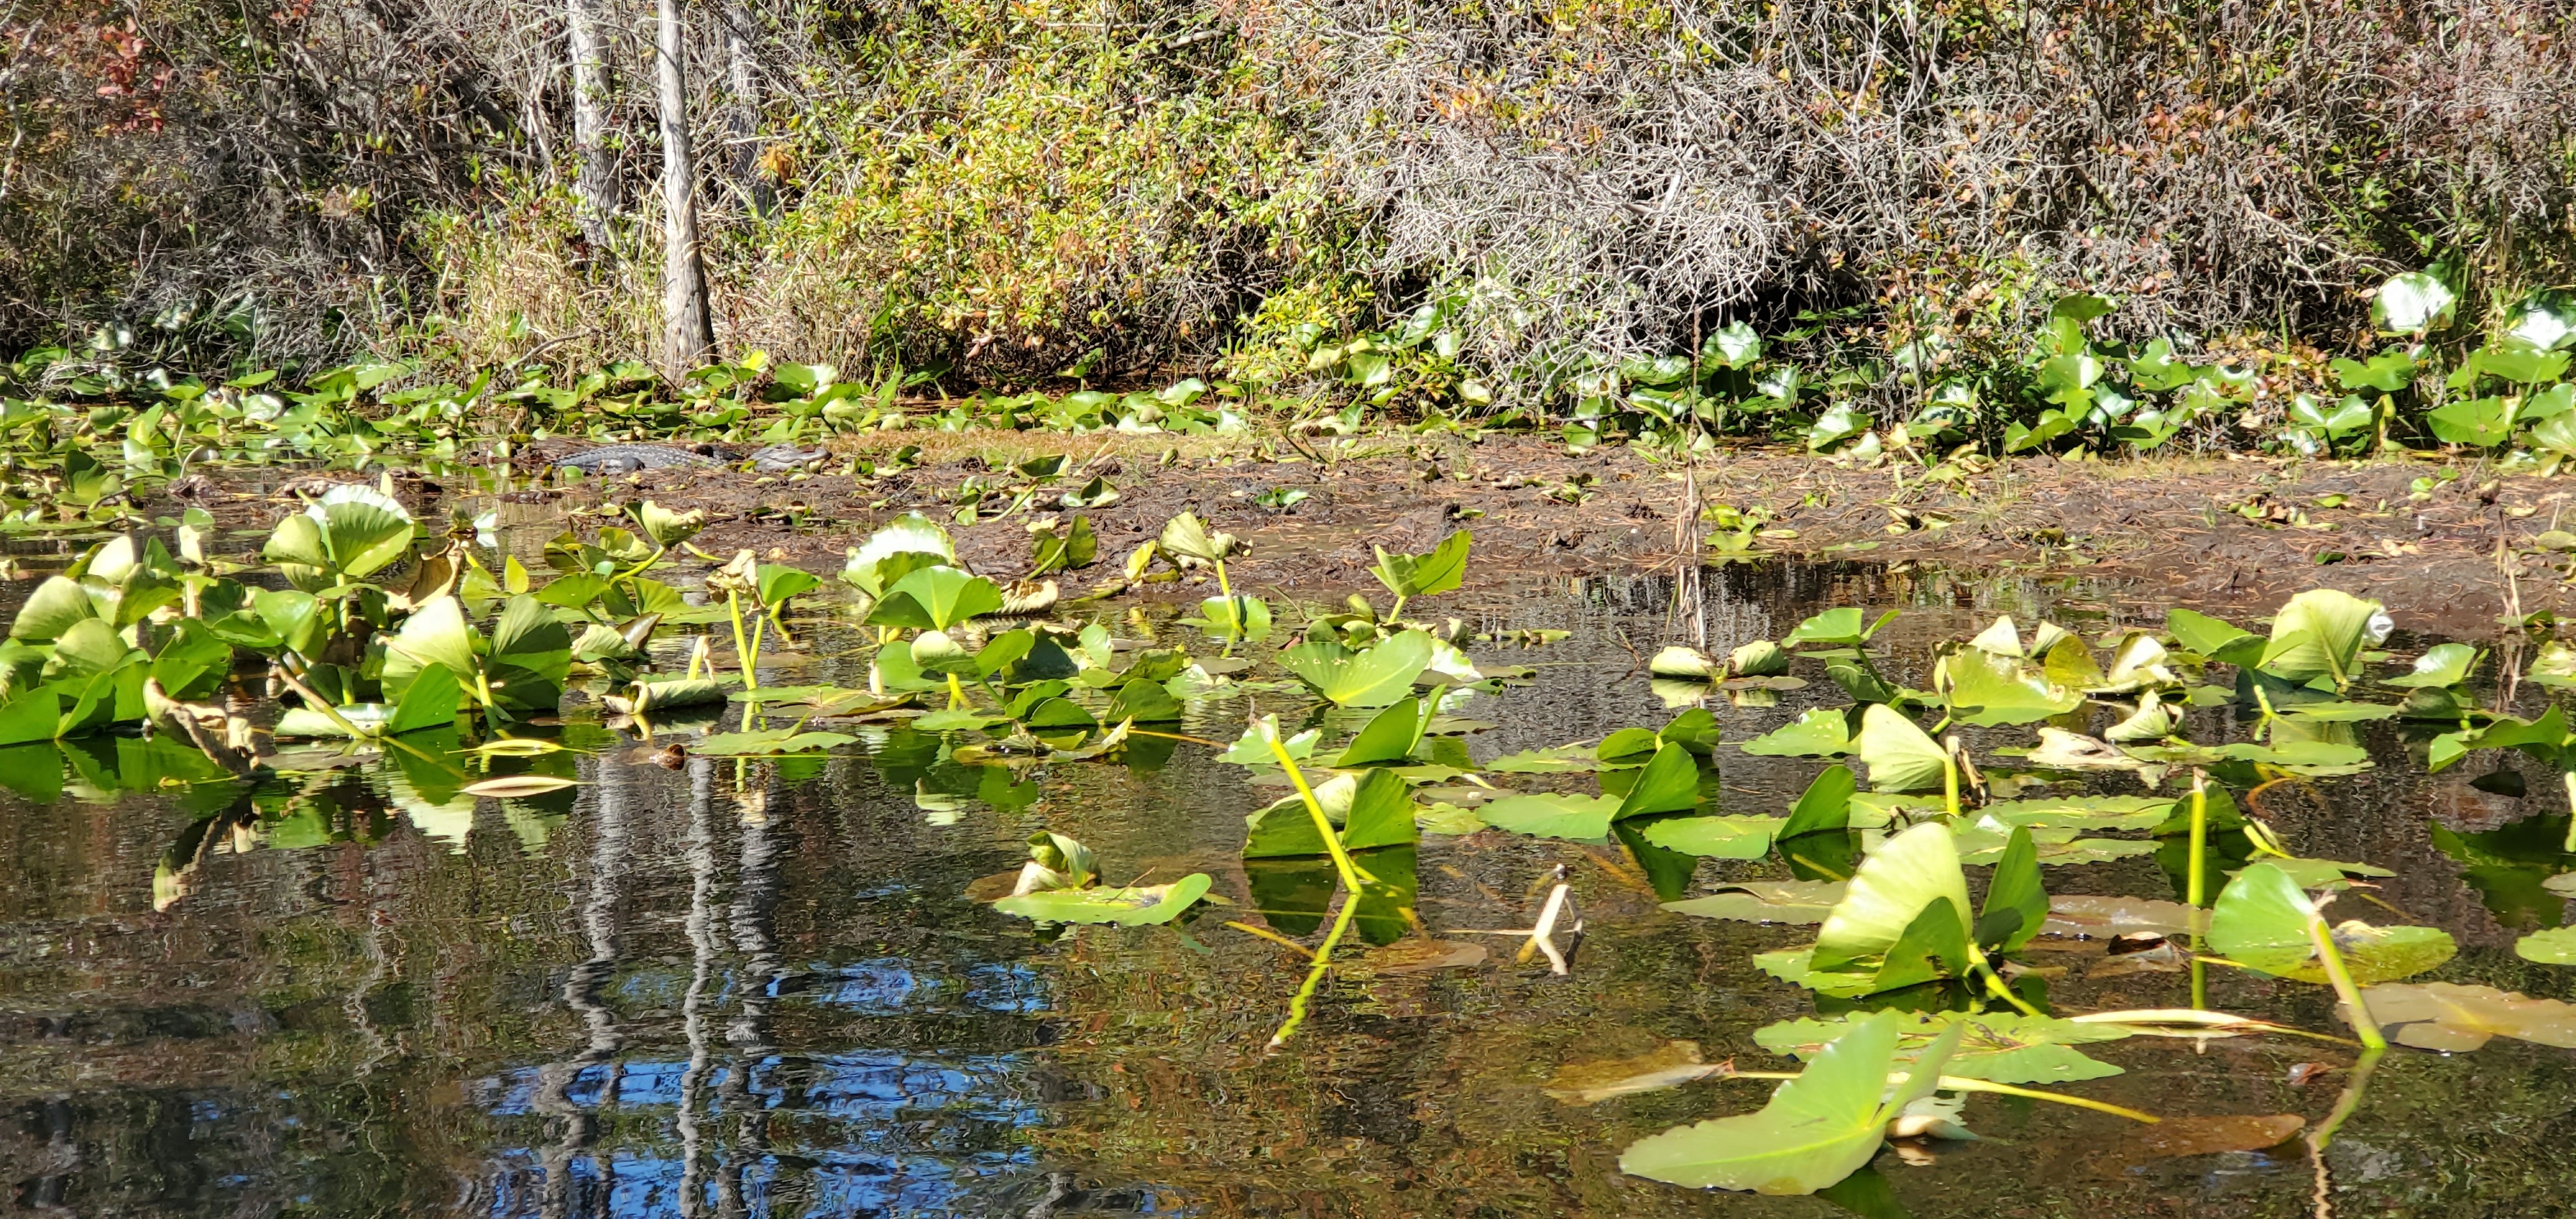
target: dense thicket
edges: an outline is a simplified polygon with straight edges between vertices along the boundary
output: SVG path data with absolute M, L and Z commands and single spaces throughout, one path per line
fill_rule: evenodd
M 1717 321 L 1858 308 L 1872 340 L 2000 348 L 2061 293 L 2086 287 L 2121 301 L 2115 329 L 2341 340 L 2386 274 L 2439 262 L 2475 304 L 2576 276 L 2576 132 L 2560 95 L 2576 64 L 2568 8 L 2536 0 L 2368 0 L 2342 5 L 2082 0 L 1767 3 L 1617 0 L 1525 7 L 1418 0 L 898 0 L 842 8 L 780 0 L 706 0 L 691 6 L 694 103 L 720 342 L 855 369 L 899 364 L 986 382 L 1211 366 L 1294 373 L 1315 336 L 1363 331 L 1428 299 L 1453 300 L 1462 358 L 1505 397 L 1548 389 L 1612 356 L 1679 349 Z M 620 210 L 591 240 L 575 205 L 565 7 L 518 0 L 297 0 L 279 7 L 141 0 L 19 8 L 6 27 L 7 164 L 0 168 L 0 340 L 22 346 L 122 320 L 146 343 L 193 343 L 268 359 L 378 352 L 593 363 L 649 351 L 658 325 L 648 4 L 595 0 L 607 37 L 606 135 Z

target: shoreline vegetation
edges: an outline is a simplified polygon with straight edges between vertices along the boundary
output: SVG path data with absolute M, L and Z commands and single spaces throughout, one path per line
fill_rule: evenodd
M 2177 4 L 1921 7 L 1594 3 L 1535 19 L 1502 9 L 1352 3 L 826 7 L 790 0 L 684 4 L 318 0 L 263 14 L 184 4 L 75 5 L 8 21 L 10 151 L 0 189 L 0 349 L 23 352 L 10 394 L 77 398 L 193 371 L 210 387 L 279 368 L 270 392 L 356 379 L 355 404 L 638 398 L 721 415 L 720 400 L 938 401 L 1040 415 L 1368 413 L 1688 446 L 1707 433 L 1752 435 L 1825 453 L 2280 449 L 2312 454 L 2465 444 L 2552 467 L 2576 436 L 2561 375 L 2576 308 L 2576 130 L 2557 94 L 2576 53 L 2576 15 L 2541 3 L 2361 3 L 2326 14 Z M 1154 391 L 1095 413 L 1100 386 Z

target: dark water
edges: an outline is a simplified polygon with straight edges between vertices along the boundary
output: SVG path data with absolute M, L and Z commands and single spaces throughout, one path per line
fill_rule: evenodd
M 1758 1107 L 1765 1084 L 1705 1083 L 1578 1108 L 1539 1091 L 1563 1063 L 1639 1053 L 1676 1037 L 1769 1068 L 1751 1030 L 1814 1008 L 1747 960 L 1804 933 L 1666 915 L 1624 851 L 1487 834 L 1426 840 L 1418 855 L 1419 920 L 1437 935 L 1526 925 L 1549 869 L 1567 864 L 1587 929 L 1566 978 L 1497 957 L 1477 969 L 1339 975 L 1287 1051 L 1262 1053 L 1303 967 L 1281 949 L 1220 925 L 1251 913 L 1217 907 L 1183 928 L 1093 929 L 1055 939 L 962 897 L 971 880 L 1015 867 L 1041 825 L 1089 842 L 1113 878 L 1215 873 L 1217 893 L 1246 902 L 1241 816 L 1274 796 L 1195 745 L 1037 771 L 1018 786 L 946 761 L 938 739 L 880 730 L 828 759 L 639 765 L 634 743 L 569 716 L 582 788 L 532 800 L 428 805 L 386 764 L 243 787 L 181 783 L 189 768 L 138 741 L 102 740 L 0 756 L 0 892 L 8 903 L 0 987 L 0 1149 L 14 1210 L 79 1215 L 1820 1215 L 1845 1213 L 1828 1200 L 1700 1194 L 1618 1175 L 1619 1149 L 1668 1125 Z M 2402 727 L 2364 724 L 2379 770 L 2265 791 L 2260 807 L 2304 854 L 2396 867 L 2377 897 L 2460 938 L 2463 956 L 2430 977 L 2565 997 L 2569 974 L 2517 960 L 2513 939 L 2566 913 L 2537 879 L 2568 869 L 2556 776 L 2533 772 L 2527 798 L 2469 788 L 2483 761 L 2426 779 Z M 2326 1159 L 2325 1196 L 2337 1215 L 2560 1215 L 2576 1209 L 2576 1054 L 2499 1039 L 2475 1055 L 2394 1052 Z M 1966 1114 L 1984 1141 L 1941 1146 L 1924 1166 L 1886 1151 L 1844 1200 L 1868 1215 L 2313 1215 L 2321 1172 L 2302 1147 L 2167 1159 L 2132 1155 L 2137 1128 L 2103 1115 L 1980 1096 Z M 1670 639 L 1668 583 L 1644 580 L 1533 588 L 1458 608 L 1493 626 L 1572 628 L 1569 642 L 1479 658 L 1540 666 L 1535 683 L 1478 697 L 1459 713 L 1504 725 L 1467 741 L 1478 759 L 1667 718 L 1636 660 Z M 1711 643 L 1771 637 L 1829 604 L 1909 607 L 1878 645 L 1891 678 L 1921 682 L 1930 647 L 2007 612 L 2098 632 L 2162 613 L 2113 589 L 1847 567 L 1734 567 L 1708 576 Z M 2327 1112 L 2343 1076 L 2289 1083 L 2295 1064 L 2351 1062 L 2345 1047 L 2273 1037 L 2209 1044 L 2140 1039 L 2087 1048 L 2129 1073 L 2066 1089 L 2172 1116 Z M 2219 971 L 2215 1005 L 2340 1033 L 2324 988 Z M 1725 811 L 1777 814 L 1823 763 L 1721 752 Z M 777 681 L 859 680 L 856 632 L 819 610 Z M 2056 984 L 2065 1011 L 2183 1004 L 2182 974 Z M 2051 890 L 2174 896 L 2153 859 L 2049 869 Z M 1822 680 L 1766 709 L 1711 703 L 1732 742 L 1841 696 Z M 1196 706 L 1183 731 L 1232 739 L 1249 709 L 1241 696 Z M 1704 861 L 1692 883 L 1783 874 L 1776 864 Z M 2242 738 L 2223 708 L 2192 713 L 2195 740 Z M 2436 847 L 2435 821 L 2461 833 L 2466 864 Z

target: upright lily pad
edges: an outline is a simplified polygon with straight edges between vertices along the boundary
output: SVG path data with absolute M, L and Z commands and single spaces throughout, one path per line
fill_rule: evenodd
M 1872 704 L 1864 713 L 1856 751 L 1868 769 L 1873 788 L 1883 792 L 1942 791 L 1949 763 L 1945 751 L 1911 719 L 1883 704 Z
M 1407 630 L 1357 653 L 1329 640 L 1303 642 L 1280 653 L 1279 663 L 1339 706 L 1384 707 L 1403 697 L 1433 658 L 1435 640 L 1425 631 Z
M 1857 781 L 1849 767 L 1837 764 L 1821 772 L 1796 802 L 1780 832 L 1780 837 L 1793 837 L 1811 833 L 1837 831 L 1849 828 L 1851 821 L 1851 800 L 1857 789 Z
M 1885 1012 L 1866 1019 L 1820 1050 L 1799 1078 L 1783 1083 L 1760 1112 L 1681 1126 L 1631 1145 L 1619 1159 L 1623 1173 L 1695 1188 L 1712 1187 L 1779 1195 L 1812 1193 L 1836 1183 L 1866 1164 L 1882 1143 L 1889 1122 L 1908 1105 L 1930 1094 L 1965 1030 L 1955 1024 L 1922 1049 L 1902 1082 L 1891 1090 L 1888 1083 L 1901 1035 L 1899 1016 Z
M 2342 686 L 2357 675 L 2356 665 L 2361 647 L 2385 635 L 2385 616 L 2379 604 L 2333 589 L 2313 589 L 2293 596 L 2274 618 L 2272 632 L 2256 665 L 2265 672 L 2288 682 Z
M 2083 695 L 2073 687 L 2061 684 L 2022 660 L 1982 648 L 1972 647 L 1952 652 L 1941 659 L 1941 675 L 1948 701 L 1958 722 L 1981 726 L 2031 723 L 2070 711 L 2083 704 Z
M 1820 971 L 1863 969 L 1886 957 L 1927 908 L 1937 902 L 1950 903 L 1963 942 L 1955 946 L 1958 956 L 1965 956 L 1964 933 L 1970 924 L 1972 909 L 1949 827 L 1935 822 L 1919 825 L 1891 838 L 1864 859 L 1843 897 L 1821 927 L 1810 967 Z
M 1680 744 L 1664 744 L 1656 750 L 1622 800 L 1614 819 L 1664 812 L 1686 811 L 1697 807 L 1699 771 L 1693 755 Z
M 1409 758 L 1421 741 L 1433 715 L 1433 700 L 1417 698 L 1398 700 L 1372 718 L 1333 762 L 1336 767 L 1349 767 L 1400 761 Z

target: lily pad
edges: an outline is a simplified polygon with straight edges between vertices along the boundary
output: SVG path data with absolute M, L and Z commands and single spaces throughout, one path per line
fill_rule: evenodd
M 1749 860 L 1764 857 L 1785 819 L 1754 816 L 1705 816 L 1660 820 L 1646 827 L 1644 837 L 1656 846 L 1700 857 Z
M 1578 743 L 1522 751 L 1501 756 L 1486 764 L 1483 769 L 1498 773 L 1527 773 L 1536 774 L 1598 771 L 1602 765 L 1593 748 Z
M 822 751 L 856 742 L 856 736 L 835 732 L 775 729 L 744 732 L 710 734 L 690 742 L 690 753 L 702 756 L 768 756 Z
M 2525 959 L 2544 964 L 2563 965 L 2576 965 L 2576 927 L 2561 927 L 2537 932 L 2522 937 L 2515 945 L 2516 954 Z
M 1745 753 L 1763 756 L 1838 756 L 1852 752 L 1853 743 L 1845 715 L 1840 710 L 1812 709 L 1802 714 L 1798 720 L 1747 741 L 1738 747 Z
M 1620 807 L 1620 798 L 1549 793 L 1509 796 L 1484 805 L 1474 814 L 1488 825 L 1521 834 L 1583 842 L 1599 841 L 1607 837 L 1611 820 Z
M 2071 1047 L 2078 1045 L 2122 1040 L 2131 1032 L 2122 1026 L 2010 1014 L 1902 1013 L 1896 1063 L 1906 1065 L 1952 1026 L 1965 1026 L 1965 1032 L 1941 1073 L 1946 1075 L 2009 1084 L 2055 1084 L 2122 1075 L 2121 1067 L 2094 1059 Z M 1755 1031 L 1754 1040 L 1764 1048 L 1781 1055 L 1808 1058 L 1854 1026 L 1850 1016 L 1831 1020 L 1808 1018 L 1775 1023 Z
M 1714 1187 L 1779 1195 L 1812 1193 L 1840 1181 L 1867 1163 L 1882 1143 L 1889 1122 L 1913 1102 L 1930 1095 L 1965 1029 L 1956 1025 L 1921 1049 L 1903 1081 L 1891 1089 L 1888 1082 L 1901 1034 L 1899 1017 L 1883 1012 L 1861 1022 L 1819 1051 L 1799 1078 L 1783 1083 L 1761 1111 L 1676 1128 L 1640 1141 L 1623 1151 L 1619 1167 L 1627 1174 L 1694 1188 Z
M 2446 1052 L 2475 1051 L 2497 1036 L 2576 1050 L 2576 1006 L 2559 1000 L 2534 998 L 2490 987 L 2437 983 L 2385 984 L 2364 988 L 2361 998 L 2392 1040 L 2405 1045 Z
M 1862 729 L 1857 740 L 1857 752 L 1868 771 L 1873 787 L 1882 792 L 1942 791 L 1949 763 L 1946 753 L 1915 722 L 1884 704 L 1871 704 L 1863 714 Z
M 1195 873 L 1166 884 L 1150 886 L 1071 888 L 1050 889 L 1002 899 L 994 903 L 995 910 L 1045 923 L 1109 924 L 1134 926 L 1169 923 L 1206 895 L 1214 880 L 1206 873 Z
M 1570 1063 L 1560 1068 L 1543 1090 L 1550 1097 L 1569 1104 L 1594 1104 L 1613 1098 L 1672 1087 L 1724 1072 L 1725 1065 L 1705 1063 L 1697 1043 L 1676 1039 L 1648 1053 L 1627 1058 Z
M 1337 705 L 1376 707 L 1394 703 L 1409 691 L 1415 679 L 1432 662 L 1435 641 L 1427 632 L 1410 629 L 1357 653 L 1329 640 L 1301 643 L 1280 654 L 1278 662 Z
M 1820 924 L 1846 891 L 1846 882 L 1786 881 L 1750 881 L 1735 883 L 1707 896 L 1663 903 L 1663 910 L 1689 915 L 1761 923 Z

